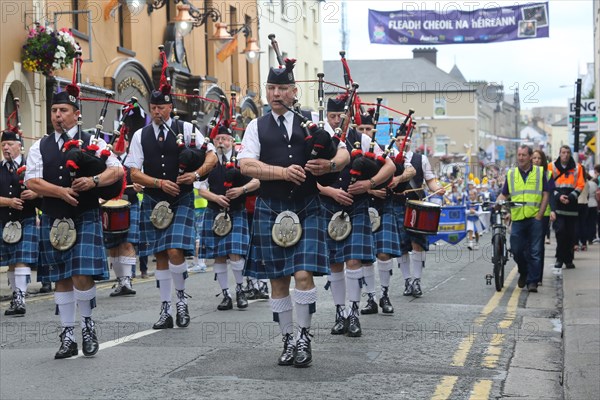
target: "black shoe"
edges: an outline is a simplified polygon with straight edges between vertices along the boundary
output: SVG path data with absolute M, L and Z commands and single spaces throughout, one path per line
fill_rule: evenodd
M 39 293 L 48 293 L 52 292 L 52 286 L 51 282 L 43 282 L 41 287 L 39 291 Z
M 266 282 L 259 282 L 260 287 L 259 287 L 257 295 L 257 299 L 261 299 L 266 300 L 270 299 L 268 286 Z
M 370 293 L 368 293 L 369 299 L 367 300 L 367 304 L 360 311 L 361 315 L 370 314 L 377 314 L 378 312 L 378 307 L 376 301 L 375 303 L 375 298 L 374 294 Z
M 336 305 L 336 318 L 335 323 L 331 330 L 331 335 L 336 335 L 345 334 L 347 330 L 348 326 L 348 322 L 344 315 L 344 307 L 340 305 Z
M 256 288 L 252 287 L 252 288 L 246 290 L 245 292 L 245 296 L 247 300 L 254 300 L 258 299 L 258 291 Z
M 65 327 L 62 332 L 59 336 L 61 341 L 61 345 L 59 349 L 55 355 L 55 359 L 62 359 L 77 356 L 78 352 L 78 348 L 77 343 L 70 339 L 73 335 L 73 327 Z M 67 338 L 67 332 L 71 336 Z
M 411 279 L 410 278 L 406 278 L 408 279 L 405 279 L 405 289 L 403 293 L 404 296 L 411 296 L 413 295 L 413 291 Z
M 177 290 L 177 294 L 178 300 L 176 304 L 176 325 L 181 328 L 187 327 L 190 322 L 190 317 L 189 313 L 188 306 L 185 300 L 187 298 L 192 298 L 182 290 Z
M 563 264 L 561 261 L 557 261 L 554 265 L 554 268 L 561 269 Z
M 417 279 L 414 279 L 411 285 L 412 289 L 412 293 L 413 297 L 419 298 L 420 297 L 423 295 L 420 284 L 420 278 L 415 278 Z
M 574 263 L 572 262 L 568 263 L 566 263 L 565 268 L 568 269 L 574 269 L 575 267 Z
M 278 365 L 286 366 L 294 364 L 295 344 L 293 342 L 293 335 L 288 333 L 283 336 L 283 340 L 284 346 L 282 353 L 278 360 Z
M 232 299 L 229 295 L 227 289 L 223 289 L 222 293 L 224 297 L 222 301 L 217 307 L 218 310 L 229 310 L 233 309 L 233 306 Z
M 312 361 L 311 338 L 313 335 L 309 333 L 309 328 L 301 328 L 300 336 L 296 344 L 295 357 L 294 356 L 293 366 L 297 368 L 304 368 L 309 366 Z
M 245 294 L 241 289 L 241 283 L 239 286 L 239 290 L 236 291 L 236 304 L 237 308 L 242 309 L 247 308 L 248 306 L 248 302 L 246 298 Z
M 115 288 L 113 292 L 111 292 L 109 296 L 112 297 L 122 296 L 129 295 L 135 295 L 136 291 L 131 288 L 131 277 L 122 277 L 117 279 L 117 283 Z
M 18 315 L 20 316 L 25 315 L 26 311 L 24 300 L 24 294 L 20 289 L 16 289 L 12 295 L 12 299 L 10 303 L 9 308 L 5 311 L 4 315 L 10 316 L 14 315 Z
M 360 323 L 358 317 L 358 303 L 353 301 L 350 314 L 348 317 L 346 336 L 351 337 L 360 337 L 362 334 Z
M 96 333 L 93 320 L 89 317 L 84 317 L 84 328 L 82 328 L 82 349 L 84 356 L 93 356 L 98 352 L 99 348 L 99 344 Z
M 385 313 L 390 314 L 394 312 L 394 310 L 388 295 L 388 287 L 382 287 L 383 292 L 379 302 L 379 306 L 381 307 L 382 311 L 382 313 Z
M 530 283 L 526 285 L 529 292 L 537 293 L 538 291 L 538 284 L 536 283 Z
M 518 287 L 520 288 L 524 288 L 526 286 L 527 274 L 524 273 L 519 275 L 518 283 Z
M 170 306 L 170 302 L 162 302 L 161 310 L 159 320 L 153 325 L 153 329 L 162 329 L 173 328 L 173 318 L 169 312 Z

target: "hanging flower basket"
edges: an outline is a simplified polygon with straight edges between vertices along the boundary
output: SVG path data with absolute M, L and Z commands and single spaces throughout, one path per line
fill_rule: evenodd
M 65 28 L 55 31 L 50 27 L 46 27 L 36 24 L 36 27 L 30 29 L 26 43 L 23 46 L 22 60 L 24 69 L 31 72 L 39 72 L 51 77 L 54 71 L 71 67 L 76 54 L 75 54 L 79 47 L 75 41 L 70 30 Z

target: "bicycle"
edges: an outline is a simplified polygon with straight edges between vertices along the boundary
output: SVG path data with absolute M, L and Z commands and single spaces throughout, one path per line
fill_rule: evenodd
M 492 239 L 491 237 L 492 251 L 493 275 L 496 291 L 501 291 L 504 286 L 505 274 L 505 266 L 509 259 L 509 252 L 506 235 L 507 227 L 504 223 L 505 216 L 510 212 L 508 208 L 523 205 L 523 203 L 508 201 L 501 201 L 494 203 L 487 203 L 496 206 L 491 208 Z M 488 282 L 491 280 L 486 276 Z

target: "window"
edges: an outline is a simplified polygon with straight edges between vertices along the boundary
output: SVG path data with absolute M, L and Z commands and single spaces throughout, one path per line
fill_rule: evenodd
M 130 49 L 133 49 L 131 29 L 132 28 L 131 19 L 131 13 L 128 7 L 121 5 L 119 5 L 117 13 L 118 11 L 119 41 L 117 51 L 128 55 L 135 58 L 136 53 Z

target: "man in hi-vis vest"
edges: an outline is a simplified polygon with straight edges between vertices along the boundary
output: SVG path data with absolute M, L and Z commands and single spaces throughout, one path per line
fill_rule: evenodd
M 542 167 L 532 165 L 531 159 L 533 152 L 529 146 L 523 145 L 518 148 L 517 159 L 517 167 L 508 171 L 504 186 L 498 200 L 502 200 L 510 197 L 511 201 L 521 203 L 522 205 L 511 207 L 510 218 L 512 222 L 512 230 L 510 239 L 511 251 L 518 266 L 519 275 L 518 286 L 522 289 L 527 284 L 528 292 L 537 292 L 540 279 L 541 269 L 543 261 L 542 257 L 543 235 L 543 216 L 549 200 L 547 175 Z
M 583 191 L 585 183 L 583 167 L 580 164 L 576 163 L 572 156 L 570 147 L 565 145 L 560 147 L 560 153 L 558 159 L 548 165 L 548 170 L 551 172 L 555 187 L 551 197 L 551 211 L 550 219 L 554 222 L 554 226 L 557 242 L 555 268 L 562 268 L 563 262 L 566 268 L 576 268 L 573 262 L 574 254 L 574 246 L 576 243 L 576 227 L 578 216 L 577 204 L 579 195 Z

